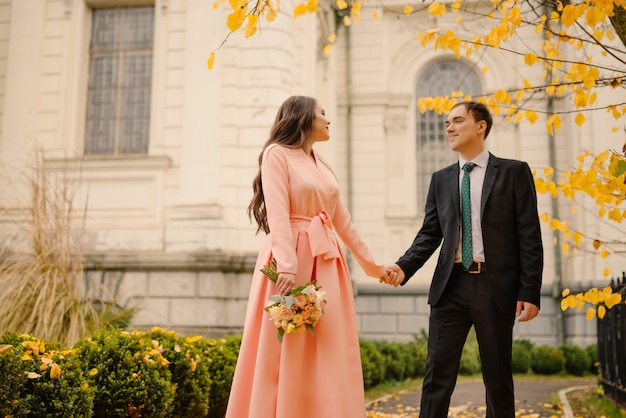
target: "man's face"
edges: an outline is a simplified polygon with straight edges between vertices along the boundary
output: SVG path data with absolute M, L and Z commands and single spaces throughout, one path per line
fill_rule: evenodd
M 446 122 L 446 131 L 451 149 L 460 153 L 473 151 L 483 147 L 486 125 L 486 121 L 475 121 L 472 115 L 468 113 L 464 105 L 460 105 L 452 109 L 447 118 Z

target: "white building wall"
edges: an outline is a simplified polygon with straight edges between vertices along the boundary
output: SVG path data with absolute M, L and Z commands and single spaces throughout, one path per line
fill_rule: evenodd
M 68 170 L 81 180 L 76 207 L 87 201 L 85 252 L 89 283 L 103 283 L 116 292 L 99 296 L 123 304 L 138 303 L 141 308 L 133 324 L 142 327 L 157 325 L 213 335 L 239 331 L 244 317 L 249 282 L 260 240 L 246 214 L 259 156 L 279 104 L 292 93 L 318 97 L 331 121 L 331 140 L 317 149 L 334 166 L 356 226 L 380 263 L 393 263 L 411 243 L 424 218 L 416 190 L 415 85 L 422 71 L 443 55 L 421 46 L 415 36 L 420 29 L 437 26 L 445 30 L 449 17 L 440 20 L 424 13 L 404 16 L 389 9 L 400 6 L 389 3 L 375 21 L 367 4 L 359 23 L 339 32 L 330 57 L 320 53 L 332 15 L 321 21 L 315 14 L 292 19 L 293 2 L 283 3 L 276 22 L 262 22 L 259 33 L 248 40 L 237 32 L 217 51 L 214 70 L 208 71 L 205 64 L 211 50 L 219 46 L 227 35 L 225 8 L 215 11 L 207 0 L 156 0 L 155 10 L 150 141 L 148 156 L 107 158 L 92 156 L 83 159 L 91 8 L 108 4 L 105 0 L 0 0 L 0 160 L 7 173 L 27 169 L 35 147 L 43 147 L 51 172 Z M 436 260 L 436 253 L 403 289 L 386 288 L 367 276 L 352 263 L 360 331 L 366 337 L 408 339 L 427 327 L 426 295 Z M 583 288 L 599 279 L 605 264 L 620 272 L 619 261 L 600 262 L 595 254 L 557 255 L 552 246 L 553 233 L 542 224 L 546 259 L 542 313 L 532 325 L 516 324 L 516 335 L 555 345 L 557 329 L 563 325 L 558 304 L 560 296 L 553 297 L 552 290 L 561 270 L 564 285 Z M 500 157 L 524 159 L 538 171 L 551 164 L 544 116 L 535 124 L 508 125 L 498 116 L 487 148 Z M 597 151 L 612 147 L 609 115 L 591 113 L 582 130 L 573 125 L 573 117 L 564 120 L 564 128 L 555 135 L 556 166 L 574 164 L 577 150 L 588 147 Z M 476 67 L 487 91 L 516 86 L 520 75 L 538 81 L 541 72 L 500 51 L 488 49 L 461 59 Z M 611 228 L 586 211 L 571 214 L 570 203 L 558 201 L 559 214 L 598 234 L 615 235 Z M 571 339 L 587 344 L 595 338 L 595 326 L 570 315 L 566 327 Z M 2 192 L 0 202 L 3 209 L 20 207 L 25 190 L 22 184 L 14 193 Z M 539 196 L 539 212 L 552 212 L 552 199 Z M 460 29 L 472 34 L 481 21 L 467 21 Z M 555 102 L 556 109 L 566 109 L 571 105 L 567 98 Z M 615 101 L 615 93 L 606 93 L 599 98 L 602 102 Z M 7 235 L 15 223 L 3 222 L 1 231 Z M 534 32 L 522 35 L 525 43 L 532 42 Z M 539 100 L 532 105 L 541 110 L 547 105 Z M 1 184 L 15 180 L 8 173 Z

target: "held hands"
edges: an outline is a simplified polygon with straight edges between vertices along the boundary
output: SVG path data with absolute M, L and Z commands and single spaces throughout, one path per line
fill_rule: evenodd
M 394 264 L 386 267 L 386 276 L 381 277 L 379 280 L 380 283 L 385 283 L 396 287 L 402 283 L 405 279 L 405 275 L 403 271 L 397 264 Z

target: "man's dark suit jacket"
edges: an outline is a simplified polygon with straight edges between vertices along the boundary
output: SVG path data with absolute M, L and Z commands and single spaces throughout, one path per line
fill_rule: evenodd
M 529 302 L 539 307 L 543 264 L 543 251 L 533 176 L 527 162 L 497 158 L 490 153 L 483 186 L 481 204 L 481 218 L 485 260 L 490 288 L 499 309 L 504 312 L 515 312 L 517 300 Z M 405 274 L 403 286 L 428 259 L 443 241 L 430 289 L 428 303 L 436 305 L 444 291 L 452 271 L 459 242 L 461 226 L 459 187 L 459 164 L 456 163 L 433 174 L 428 194 L 423 225 L 410 247 L 397 262 Z

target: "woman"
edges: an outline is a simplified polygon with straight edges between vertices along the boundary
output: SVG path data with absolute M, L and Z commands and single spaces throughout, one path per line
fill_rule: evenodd
M 364 418 L 365 412 L 362 372 L 352 286 L 345 257 L 336 237 L 336 233 L 368 275 L 377 278 L 387 278 L 385 266 L 376 263 L 351 222 L 350 214 L 340 199 L 337 180 L 330 166 L 315 153 L 312 147 L 315 142 L 328 140 L 330 123 L 317 101 L 311 97 L 294 96 L 287 99 L 279 109 L 268 140 L 259 158 L 259 172 L 253 182 L 254 195 L 248 209 L 248 215 L 254 217 L 258 225 L 257 233 L 262 230 L 267 236 L 259 252 L 250 292 L 242 342 L 226 414 L 226 418 L 318 418 L 323 417 Z M 282 344 L 277 340 L 277 329 L 263 308 L 270 296 L 279 293 L 283 295 L 313 279 L 326 291 L 328 302 L 313 334 L 308 332 L 285 334 Z M 276 261 L 279 275 L 275 285 L 260 271 L 273 257 Z

